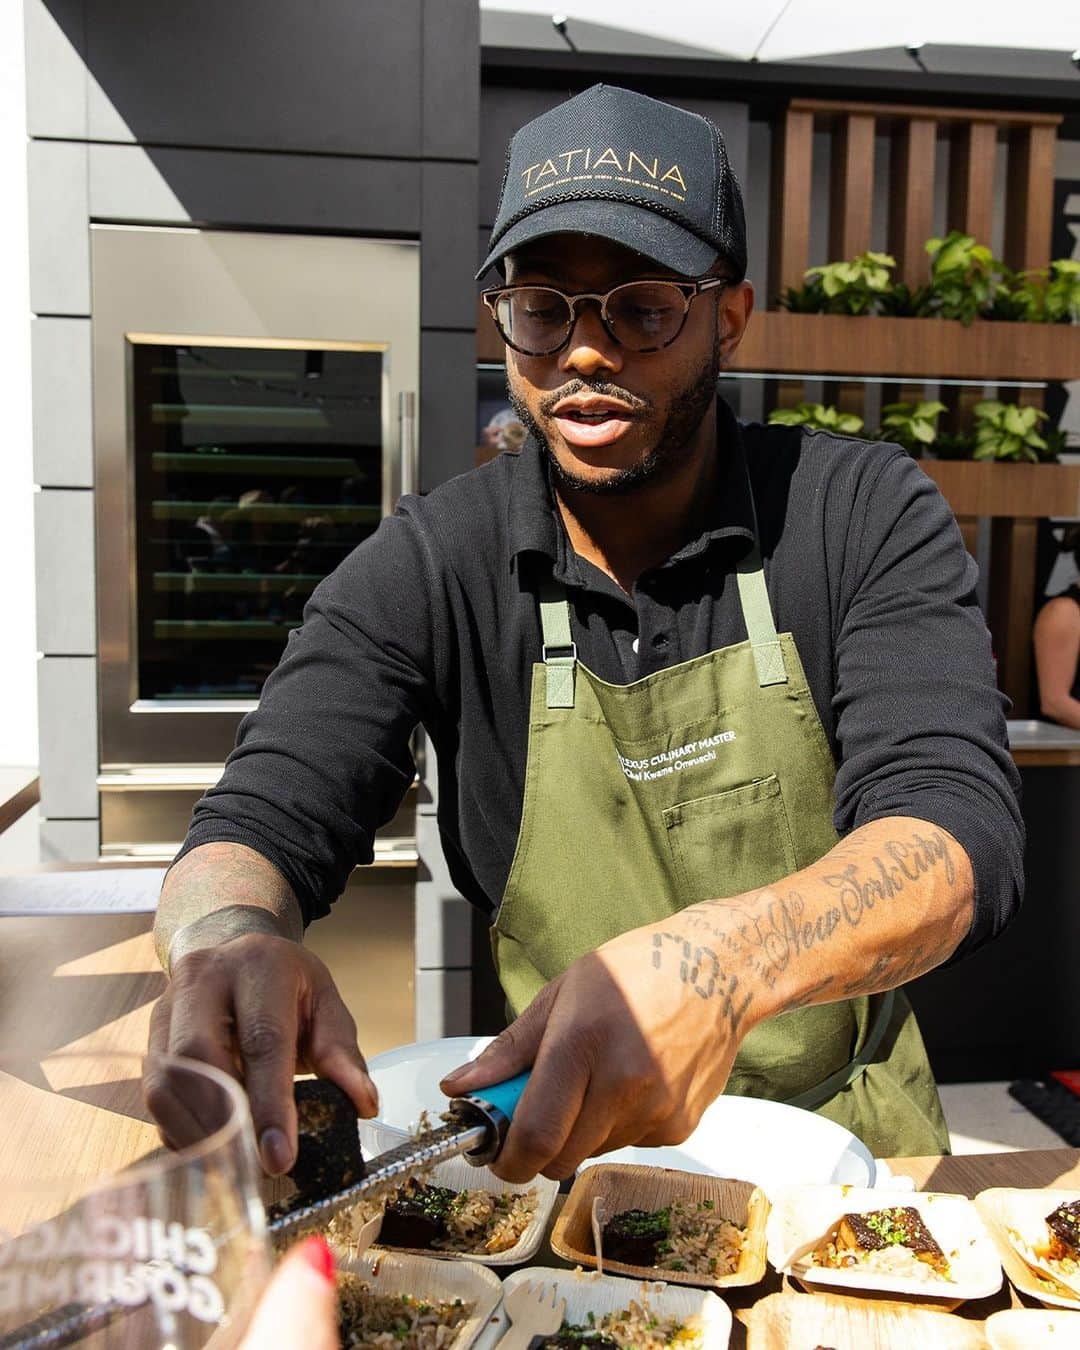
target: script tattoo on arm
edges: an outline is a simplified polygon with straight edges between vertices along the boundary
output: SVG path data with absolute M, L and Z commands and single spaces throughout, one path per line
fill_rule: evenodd
M 710 946 L 693 944 L 678 933 L 665 932 L 653 934 L 652 964 L 655 969 L 662 969 L 665 963 L 665 949 L 668 943 L 674 945 L 680 980 L 704 1000 L 719 999 L 721 1004 L 721 1015 L 726 1018 L 733 1032 L 737 1031 L 750 1006 L 753 996 L 749 990 L 741 989 L 738 976 L 723 969 L 718 955 Z
M 771 992 L 799 958 L 812 952 L 824 955 L 846 933 L 862 928 L 876 909 L 885 910 L 926 878 L 937 875 L 951 888 L 957 880 L 952 844 L 944 832 L 929 825 L 908 835 L 875 842 L 869 854 L 854 840 L 845 840 L 817 865 L 801 874 L 798 887 L 767 888 L 737 901 L 695 904 L 674 916 L 680 931 L 655 935 L 652 958 L 655 969 L 677 969 L 681 980 L 705 998 L 725 992 L 736 1012 L 735 990 L 750 1003 L 755 985 Z M 935 967 L 952 950 L 921 940 L 917 946 L 905 941 L 900 951 L 874 954 L 856 980 L 845 980 L 834 972 L 785 1000 L 776 1012 L 895 987 Z M 688 931 L 700 940 L 700 946 L 685 938 Z

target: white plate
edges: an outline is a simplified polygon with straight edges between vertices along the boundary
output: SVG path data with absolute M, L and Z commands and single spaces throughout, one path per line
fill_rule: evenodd
M 581 1271 L 566 1271 L 543 1267 L 528 1267 L 511 1274 L 504 1283 L 504 1300 L 518 1284 L 528 1281 L 535 1288 L 557 1289 L 556 1297 L 566 1301 L 565 1320 L 572 1324 L 586 1322 L 591 1311 L 598 1319 L 606 1313 L 627 1307 L 632 1299 L 639 1303 L 646 1297 L 651 1311 L 662 1317 L 671 1316 L 682 1320 L 693 1316 L 699 1318 L 703 1332 L 704 1350 L 724 1350 L 728 1345 L 732 1327 L 732 1315 L 726 1304 L 713 1292 L 660 1282 L 642 1281 Z
M 754 1182 L 770 1196 L 777 1186 L 800 1183 L 837 1184 L 872 1187 L 877 1179 L 875 1161 L 866 1146 L 848 1130 L 822 1116 L 772 1101 L 745 1097 L 721 1096 L 707 1109 L 693 1134 L 680 1145 L 660 1148 L 627 1147 L 586 1161 L 583 1167 L 602 1162 L 637 1163 Z
M 475 1057 L 492 1041 L 493 1036 L 447 1038 L 397 1047 L 371 1058 L 367 1067 L 379 1093 L 379 1112 L 376 1118 L 360 1121 L 361 1146 L 366 1157 L 387 1151 L 415 1133 L 422 1112 L 426 1111 L 436 1122 L 440 1113 L 446 1110 L 448 1100 L 439 1088 L 440 1079 L 452 1069 Z
M 631 1147 L 590 1159 L 583 1166 L 598 1162 L 629 1162 L 751 1181 L 765 1189 L 792 1183 L 848 1184 L 867 1188 L 877 1183 L 876 1163 L 866 1146 L 845 1128 L 821 1116 L 775 1102 L 750 1098 L 722 1096 L 707 1109 L 694 1133 L 681 1145 L 656 1149 Z M 437 1117 L 447 1104 L 437 1085 L 441 1077 L 451 1069 L 479 1054 L 492 1037 L 458 1037 L 399 1047 L 372 1058 L 368 1066 L 380 1094 L 379 1118 L 361 1123 L 361 1142 L 367 1157 L 396 1146 L 414 1130 L 423 1109 Z
M 769 1262 L 782 1274 L 793 1275 L 801 1281 L 843 1289 L 890 1291 L 907 1297 L 946 1299 L 956 1301 L 990 1296 L 1002 1286 L 1002 1272 L 996 1249 L 972 1202 L 959 1195 L 861 1189 L 844 1186 L 793 1186 L 780 1189 L 772 1198 L 773 1206 L 767 1226 Z M 906 1206 L 915 1208 L 951 1263 L 949 1278 L 886 1273 L 858 1266 L 836 1269 L 815 1265 L 807 1256 L 790 1265 L 787 1256 L 824 1236 L 845 1213 L 862 1213 L 890 1206 Z

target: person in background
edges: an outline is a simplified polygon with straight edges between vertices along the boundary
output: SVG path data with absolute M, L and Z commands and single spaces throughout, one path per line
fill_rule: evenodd
M 1033 634 L 1041 713 L 1043 717 L 1073 729 L 1080 730 L 1080 583 L 1074 581 L 1067 589 L 1047 602 L 1037 616 Z M 1063 551 L 1072 552 L 1080 569 L 1080 524 L 1067 527 L 1062 544 Z

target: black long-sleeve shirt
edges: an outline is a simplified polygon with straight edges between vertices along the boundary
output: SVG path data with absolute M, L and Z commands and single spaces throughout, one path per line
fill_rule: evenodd
M 245 717 L 221 780 L 198 802 L 182 853 L 209 841 L 237 841 L 266 856 L 288 878 L 308 921 L 327 913 L 355 864 L 371 862 L 374 831 L 391 818 L 413 777 L 410 734 L 422 723 L 437 750 L 440 829 L 451 874 L 462 894 L 489 916 L 496 909 L 510 870 L 522 808 L 531 668 L 542 652 L 534 576 L 546 566 L 567 586 L 579 658 L 604 680 L 623 684 L 746 638 L 733 566 L 752 540 L 755 505 L 767 585 L 778 629 L 793 634 L 837 764 L 835 824 L 841 835 L 874 819 L 903 814 L 937 823 L 955 837 L 971 858 L 976 882 L 975 916 L 963 952 L 999 933 L 1019 905 L 1023 880 L 1018 778 L 1007 748 L 1004 701 L 993 681 L 989 636 L 975 597 L 976 570 L 945 501 L 916 463 L 897 447 L 780 426 L 739 425 L 721 400 L 718 421 L 719 483 L 705 532 L 637 581 L 631 597 L 570 547 L 553 499 L 543 458 L 534 443 L 450 481 L 423 498 L 409 497 L 315 591 L 255 711 Z M 636 507 L 626 498 L 628 529 Z

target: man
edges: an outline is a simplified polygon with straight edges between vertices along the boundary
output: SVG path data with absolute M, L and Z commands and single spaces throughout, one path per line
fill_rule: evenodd
M 155 934 L 173 983 L 155 1013 L 152 1044 L 243 1071 L 267 1169 L 287 1167 L 296 1143 L 289 1087 L 297 1067 L 334 1077 L 368 1115 L 376 1108 L 351 1021 L 323 966 L 300 945 L 304 923 L 325 913 L 413 778 L 407 738 L 421 722 L 438 750 L 440 822 L 451 870 L 463 894 L 490 917 L 497 967 L 516 1019 L 479 1061 L 444 1080 L 448 1092 L 473 1090 L 532 1065 L 532 1076 L 497 1168 L 508 1179 L 568 1175 L 585 1156 L 624 1145 L 679 1142 L 724 1089 L 799 1103 L 849 1125 L 878 1153 L 945 1151 L 948 1139 L 918 1030 L 899 985 L 997 934 L 1019 904 L 1022 840 L 1015 781 L 971 564 L 947 505 L 899 448 L 777 427 L 740 426 L 715 394 L 717 373 L 738 345 L 752 310 L 741 199 L 720 135 L 707 120 L 627 91 L 599 85 L 528 124 L 513 139 L 488 260 L 506 279 L 484 296 L 507 343 L 508 386 L 529 443 L 421 499 L 411 498 L 318 589 L 222 776 L 197 808 L 186 845 L 164 886 Z

